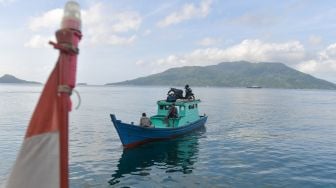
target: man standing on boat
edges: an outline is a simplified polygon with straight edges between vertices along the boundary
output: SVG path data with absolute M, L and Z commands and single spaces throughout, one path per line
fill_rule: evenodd
M 178 111 L 175 105 L 175 103 L 172 103 L 169 108 L 168 113 L 166 119 L 167 126 L 170 127 L 170 126 L 174 127 L 175 123 L 175 118 L 178 118 Z M 172 125 L 170 125 L 170 118 L 172 121 Z
M 168 114 L 168 119 L 173 118 L 177 118 L 178 117 L 178 113 L 177 109 L 175 105 L 175 103 L 172 103 L 169 109 Z
M 146 115 L 146 113 L 142 113 L 142 116 L 140 120 L 140 126 L 143 127 L 151 127 L 152 122 L 151 121 Z
M 193 94 L 191 89 L 188 84 L 185 86 L 185 97 L 183 98 L 188 99 L 193 99 L 194 98 L 194 94 Z

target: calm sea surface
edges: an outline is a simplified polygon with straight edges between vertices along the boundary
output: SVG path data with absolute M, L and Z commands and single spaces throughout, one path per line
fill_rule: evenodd
M 82 100 L 80 108 L 71 112 L 70 133 L 70 167 L 71 187 L 212 187 L 336 187 L 336 91 L 308 90 L 240 89 L 218 88 L 192 88 L 195 94 L 203 101 L 199 106 L 202 114 L 206 113 L 209 117 L 204 130 L 200 130 L 187 136 L 167 141 L 151 143 L 137 148 L 124 150 L 109 117 L 109 113 L 114 113 L 125 122 L 138 122 L 142 112 L 152 115 L 156 112 L 156 101 L 165 97 L 168 87 L 78 87 Z M 4 85 L 0 86 L 0 185 L 4 183 L 10 171 L 22 142 L 30 117 L 38 99 L 42 86 Z M 78 99 L 73 95 L 74 106 L 78 103 Z

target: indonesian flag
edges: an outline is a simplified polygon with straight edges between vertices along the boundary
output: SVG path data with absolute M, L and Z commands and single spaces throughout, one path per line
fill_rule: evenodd
M 28 127 L 22 147 L 7 183 L 7 188 L 60 188 L 60 160 L 67 160 L 67 158 L 61 158 L 61 153 L 65 151 L 60 147 L 61 143 L 68 140 L 60 140 L 60 132 L 66 130 L 68 125 L 68 102 L 61 100 L 61 96 L 58 96 L 58 82 L 60 73 L 59 72 L 60 63 L 59 61 L 51 74 L 44 88 L 34 113 Z
M 43 90 L 30 122 L 20 151 L 17 158 L 11 174 L 8 179 L 7 184 L 7 188 L 66 188 L 69 186 L 68 169 L 68 114 L 71 109 L 70 95 L 76 83 L 76 69 L 78 49 L 77 47 L 81 37 L 81 29 L 80 10 L 79 6 L 76 2 L 70 1 L 66 4 L 64 11 L 64 16 L 62 22 L 62 28 L 56 32 L 57 43 L 51 43 L 56 49 L 60 50 L 60 56 Z

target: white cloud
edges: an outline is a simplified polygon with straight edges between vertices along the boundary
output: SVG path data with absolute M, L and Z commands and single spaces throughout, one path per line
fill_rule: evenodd
M 301 63 L 296 66 L 297 69 L 302 72 L 309 73 L 313 73 L 315 72 L 318 65 L 317 61 L 313 60 L 308 60 L 310 61 L 306 61 Z
M 305 58 L 305 50 L 302 44 L 298 41 L 291 41 L 283 43 L 268 43 L 258 40 L 245 40 L 240 43 L 230 47 L 222 49 L 218 48 L 211 48 L 197 49 L 187 54 L 181 55 L 176 55 L 172 54 L 166 58 L 158 59 L 153 65 L 157 65 L 163 68 L 167 68 L 179 66 L 203 65 L 207 65 L 216 64 L 220 62 L 229 61 L 235 61 L 246 60 L 252 62 L 284 62 L 289 64 L 293 64 L 299 62 Z
M 129 32 L 136 32 L 142 23 L 142 19 L 140 15 L 136 12 L 131 12 L 131 11 L 115 13 L 114 14 L 105 12 L 102 2 L 92 7 L 86 11 L 83 11 L 83 24 L 86 29 L 87 36 L 89 43 L 94 44 L 100 44 L 123 45 L 130 44 L 134 42 L 137 38 L 135 34 L 129 34 Z
M 313 45 L 317 45 L 321 44 L 322 40 L 323 39 L 319 36 L 313 35 L 309 37 L 308 40 L 309 44 Z
M 311 60 L 303 62 L 293 67 L 300 71 L 305 73 L 310 74 L 319 78 L 325 79 L 332 82 L 336 83 L 335 75 L 336 73 L 336 61 L 335 59 L 328 61 L 326 61 Z
M 139 28 L 142 21 L 142 20 L 139 14 L 135 12 L 123 12 L 115 15 L 112 20 L 111 30 L 115 32 L 125 32 L 133 30 L 137 30 Z
M 28 24 L 29 29 L 33 31 L 38 31 L 42 29 L 55 29 L 60 28 L 61 19 L 63 14 L 63 9 L 57 8 L 59 9 L 54 9 L 46 12 L 44 13 L 40 16 L 31 18 Z
M 194 50 L 190 53 L 178 55 L 172 54 L 165 58 L 158 59 L 151 63 L 152 70 L 159 72 L 172 67 L 191 66 L 203 66 L 216 64 L 223 62 L 239 61 L 244 60 L 256 63 L 261 62 L 281 62 L 300 71 L 313 75 L 320 78 L 336 82 L 335 78 L 336 70 L 336 43 L 330 45 L 316 54 L 307 54 L 304 47 L 299 41 L 291 41 L 279 43 L 270 43 L 259 40 L 244 40 L 240 43 L 226 48 L 202 48 Z
M 336 43 L 329 45 L 326 49 L 322 50 L 319 54 L 319 59 L 322 61 L 328 61 L 336 59 Z
M 336 43 L 334 43 L 319 52 L 313 59 L 306 61 L 304 61 L 297 65 L 296 68 L 301 71 L 307 73 L 316 75 L 320 77 L 333 78 L 336 73 Z
M 111 34 L 113 35 L 95 35 L 91 37 L 89 42 L 92 44 L 102 44 L 119 45 L 125 45 L 133 43 L 136 39 L 136 35 L 135 35 L 128 37 L 122 37 L 117 35 Z
M 210 38 L 212 37 L 208 37 L 204 38 L 196 43 L 199 45 L 204 46 L 210 46 L 215 45 L 220 42 L 220 39 Z
M 198 7 L 194 4 L 186 4 L 178 11 L 174 12 L 167 16 L 162 20 L 158 22 L 158 26 L 161 27 L 165 27 L 170 25 L 177 24 L 183 21 L 189 20 L 195 18 L 201 18 L 205 17 L 209 14 L 210 10 L 210 5 L 211 7 L 212 1 L 210 0 L 202 0 Z
M 125 45 L 133 43 L 137 39 L 135 33 L 139 28 L 142 22 L 141 16 L 136 12 L 128 11 L 113 13 L 109 12 L 104 4 L 100 3 L 97 3 L 87 9 L 82 10 L 82 26 L 84 35 L 85 35 L 83 43 L 85 44 L 98 45 L 96 44 L 105 45 L 103 44 L 112 45 Z M 29 29 L 36 34 L 24 45 L 27 47 L 33 47 L 37 46 L 38 41 L 46 37 L 41 34 L 47 30 L 55 30 L 59 28 L 61 20 L 63 13 L 63 9 L 55 9 L 48 11 L 39 16 L 31 18 L 28 24 Z
M 34 35 L 29 41 L 24 44 L 25 47 L 36 48 L 50 47 L 49 42 L 50 41 L 55 41 L 55 37 L 51 36 L 50 37 L 46 37 L 39 35 Z

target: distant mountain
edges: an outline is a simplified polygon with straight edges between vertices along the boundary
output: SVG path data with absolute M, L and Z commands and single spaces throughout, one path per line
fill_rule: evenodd
M 5 76 L 0 77 L 0 83 L 11 83 L 26 84 L 40 84 L 42 83 L 32 81 L 28 81 L 16 78 L 15 76 L 7 74 L 3 75 Z
M 194 86 L 205 86 L 228 87 L 238 87 L 259 86 L 265 88 L 277 88 L 300 89 L 336 89 L 336 85 L 330 82 L 320 79 L 314 77 L 291 68 L 281 63 L 251 63 L 243 61 L 237 62 L 226 62 L 215 65 L 200 67 L 202 66 L 190 66 L 178 68 L 172 68 L 160 73 L 148 76 L 116 83 L 109 83 L 105 85 L 157 85 L 180 86 L 187 84 Z

